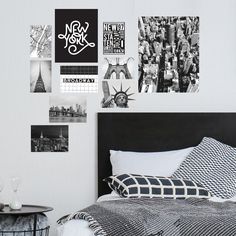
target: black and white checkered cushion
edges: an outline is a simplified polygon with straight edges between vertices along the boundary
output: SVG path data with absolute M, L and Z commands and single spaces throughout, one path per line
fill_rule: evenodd
M 193 150 L 186 158 L 175 172 L 172 177 L 188 179 L 199 183 L 207 189 L 212 195 L 226 199 L 233 197 L 236 193 L 236 149 L 222 143 L 212 138 L 205 137 L 200 144 L 193 149 Z
M 200 185 L 189 180 L 185 180 L 174 178 L 162 177 L 141 175 L 131 174 L 124 174 L 120 175 L 114 175 L 107 178 L 104 181 L 108 183 L 109 187 L 113 190 L 117 192 L 120 196 L 130 198 L 139 198 L 144 197 L 149 198 L 160 197 L 158 198 L 180 199 L 185 199 L 190 197 L 207 198 L 211 197 L 210 193 Z

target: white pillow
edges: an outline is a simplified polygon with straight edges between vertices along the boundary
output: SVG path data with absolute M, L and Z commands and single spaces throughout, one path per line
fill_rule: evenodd
M 97 202 L 101 202 L 106 201 L 117 200 L 124 199 L 126 198 L 122 198 L 119 194 L 114 191 L 113 190 L 110 194 L 106 194 L 101 196 L 97 199 Z
M 227 199 L 225 199 L 214 196 L 208 199 L 209 200 L 215 202 L 222 202 L 229 201 L 236 202 L 236 195 L 231 198 Z
M 118 151 L 110 150 L 110 159 L 112 166 L 112 175 L 118 175 L 126 173 L 129 174 L 152 175 L 157 176 L 165 176 L 167 177 L 172 175 L 176 171 L 179 166 L 193 149 L 195 147 L 191 147 L 183 149 L 170 151 L 158 152 L 138 152 L 122 151 Z

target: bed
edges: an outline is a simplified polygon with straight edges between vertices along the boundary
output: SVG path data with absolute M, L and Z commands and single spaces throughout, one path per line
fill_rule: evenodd
M 98 113 L 98 192 L 99 202 L 106 208 L 112 208 L 115 203 L 115 206 L 124 205 L 121 198 L 117 193 L 111 192 L 111 188 L 103 180 L 114 173 L 114 165 L 112 171 L 112 166 L 110 160 L 110 150 L 118 150 L 136 152 L 169 152 L 172 150 L 187 150 L 192 153 L 192 149 L 189 151 L 188 148 L 194 148 L 199 145 L 205 137 L 209 137 L 236 148 L 236 113 L 129 113 L 123 112 L 121 113 Z M 112 235 L 111 233 L 105 234 L 101 231 L 97 230 L 94 235 L 94 226 L 86 217 L 75 212 L 75 214 L 71 216 L 70 220 L 58 227 L 58 235 L 63 236 L 73 236 L 79 234 L 84 236 L 105 235 Z M 226 199 L 215 197 L 210 197 L 212 201 L 204 200 L 198 201 L 194 198 L 187 199 L 186 201 L 190 208 L 193 206 L 198 209 L 209 209 L 210 212 L 213 208 L 214 213 L 222 209 L 222 206 L 229 211 L 224 214 L 229 214 L 233 216 L 236 211 L 232 202 L 236 200 L 232 194 L 225 197 Z M 155 231 L 146 232 L 146 235 L 184 235 L 179 229 L 179 219 L 177 215 L 171 214 L 169 216 L 173 217 L 171 225 L 177 224 L 175 228 L 168 226 L 172 233 L 165 232 L 161 229 L 157 230 L 158 226 L 156 223 L 159 219 L 154 222 L 149 222 L 149 226 L 155 224 Z M 204 229 L 203 234 L 188 234 L 191 235 L 203 235 L 206 231 L 209 236 L 215 229 L 218 235 L 235 235 L 236 229 L 231 227 L 236 223 L 235 218 L 227 219 L 227 232 L 214 226 L 220 222 L 214 222 L 212 232 L 208 232 L 210 229 L 209 225 L 204 225 L 208 230 Z M 146 209 L 153 204 L 165 205 L 165 210 L 173 201 L 168 199 L 163 201 L 148 199 L 148 204 L 135 200 L 132 202 L 138 205 L 147 204 L 142 208 Z M 173 204 L 173 208 L 179 209 L 183 202 L 176 200 L 180 206 Z M 198 227 L 203 228 L 204 223 L 198 223 Z M 226 201 L 225 205 L 221 205 L 220 201 Z M 135 232 L 134 235 L 142 235 L 144 234 Z M 233 174 L 229 180 L 235 179 Z M 188 214 L 188 220 L 193 216 Z M 129 199 L 125 204 L 130 205 Z M 218 221 L 223 219 L 216 216 Z M 234 153 L 235 149 L 228 149 Z M 137 213 L 136 210 L 129 214 Z M 170 219 L 166 218 L 165 224 Z M 207 214 L 202 220 L 209 216 Z M 215 145 L 210 144 L 211 148 Z M 180 174 L 175 172 L 176 176 Z M 115 236 L 120 234 L 112 234 Z M 217 203 L 213 202 L 216 199 Z M 232 201 L 229 204 L 228 200 Z M 120 210 L 115 209 L 116 212 Z M 82 218 L 79 220 L 75 218 Z

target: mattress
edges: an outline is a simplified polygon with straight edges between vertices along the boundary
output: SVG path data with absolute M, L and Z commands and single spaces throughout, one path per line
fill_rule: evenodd
M 89 228 L 89 224 L 87 221 L 83 220 L 72 220 L 63 225 L 58 226 L 57 231 L 57 236 L 76 236 L 80 235 L 87 236 L 94 236 L 93 230 Z M 99 198 L 98 198 L 97 202 L 105 201 L 109 201 L 120 200 L 121 198 L 114 192 L 113 192 L 110 194 L 104 195 Z M 222 202 L 227 201 L 223 199 L 222 199 L 215 197 L 213 197 L 208 200 L 218 202 Z M 233 197 L 232 199 L 226 199 L 231 201 L 236 202 L 236 196 Z

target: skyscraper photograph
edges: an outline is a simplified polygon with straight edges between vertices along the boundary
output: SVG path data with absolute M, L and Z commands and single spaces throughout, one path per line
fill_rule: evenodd
M 47 93 L 51 92 L 51 61 L 49 60 L 31 60 L 30 63 L 30 92 L 33 93 Z

